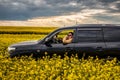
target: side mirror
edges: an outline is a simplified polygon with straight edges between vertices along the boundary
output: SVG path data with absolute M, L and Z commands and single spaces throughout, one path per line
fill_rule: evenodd
M 47 42 L 49 42 L 50 38 L 46 38 L 45 40 L 45 44 Z
M 50 39 L 51 38 L 46 38 L 44 43 L 45 43 L 46 46 L 51 47 L 52 47 L 50 41 L 49 43 Z

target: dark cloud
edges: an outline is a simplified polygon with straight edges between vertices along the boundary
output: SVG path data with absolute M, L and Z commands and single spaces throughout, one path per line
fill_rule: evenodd
M 85 9 L 99 9 L 97 10 L 101 9 L 105 10 L 111 13 L 115 12 L 117 12 L 115 13 L 120 12 L 120 4 L 119 0 L 0 0 L 0 20 L 25 20 L 36 17 L 45 16 L 54 16 L 67 14 L 76 13 L 80 12 Z
M 100 0 L 101 2 L 107 4 L 118 1 L 119 0 Z
M 120 12 L 120 1 L 117 1 L 113 3 L 109 6 L 113 6 L 113 8 L 110 8 L 110 12 Z
M 97 14 L 93 16 L 93 18 L 99 21 L 110 22 L 119 23 L 120 21 L 120 15 L 116 15 L 108 14 L 109 13 L 105 14 L 104 13 L 102 14 Z

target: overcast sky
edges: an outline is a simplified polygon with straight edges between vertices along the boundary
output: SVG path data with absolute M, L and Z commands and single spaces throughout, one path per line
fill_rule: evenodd
M 84 13 L 88 14 L 90 13 L 93 15 L 88 15 L 95 19 L 100 20 L 109 20 L 113 22 L 120 22 L 120 0 L 0 0 L 0 20 L 26 20 L 31 19 L 37 17 L 43 17 L 53 16 L 68 15 L 73 14 Z

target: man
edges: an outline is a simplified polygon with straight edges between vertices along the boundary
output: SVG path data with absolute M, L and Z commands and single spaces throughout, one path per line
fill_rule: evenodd
M 72 42 L 73 38 L 73 32 L 69 32 L 68 35 L 63 38 L 63 42 L 64 44 L 68 44 Z

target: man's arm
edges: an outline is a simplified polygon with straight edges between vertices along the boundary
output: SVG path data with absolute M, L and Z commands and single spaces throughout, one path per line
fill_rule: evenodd
M 66 43 L 67 44 L 72 42 L 72 38 L 67 39 L 67 37 L 66 35 L 63 39 L 63 43 Z

